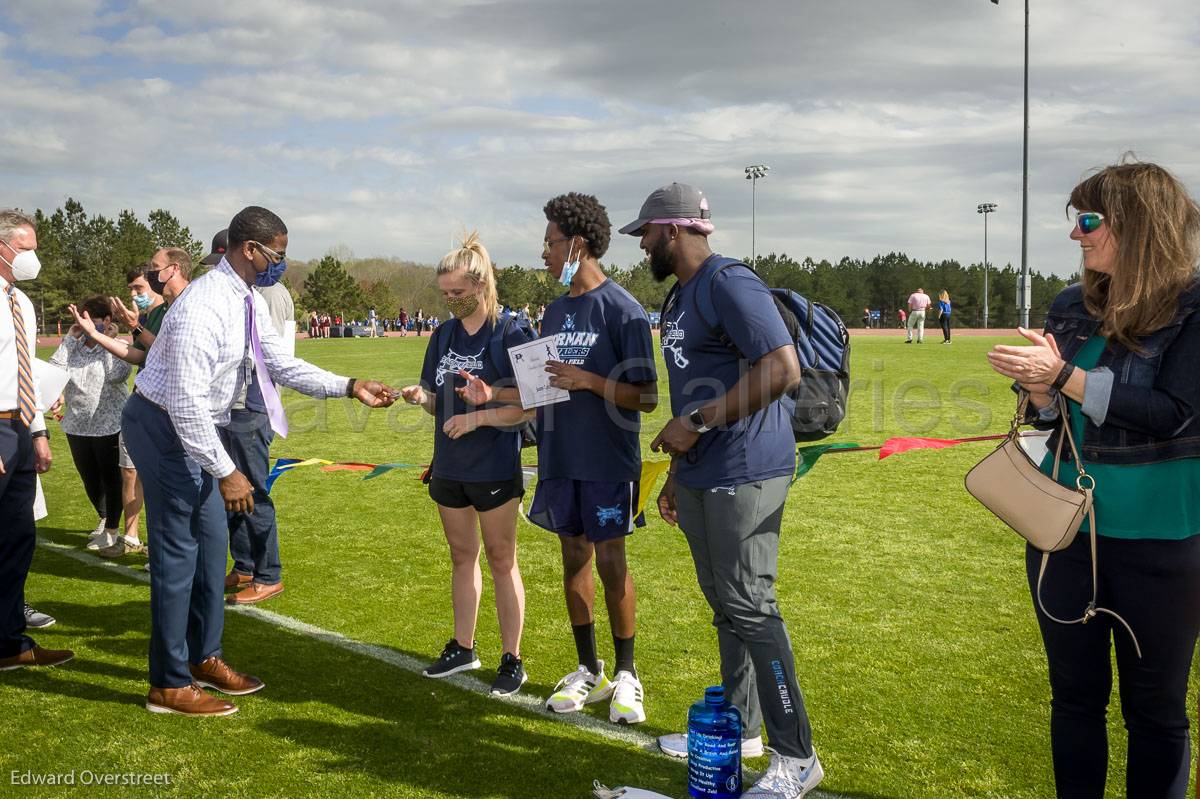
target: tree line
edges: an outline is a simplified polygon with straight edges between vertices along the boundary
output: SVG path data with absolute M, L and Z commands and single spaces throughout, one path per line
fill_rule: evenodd
M 49 215 L 39 210 L 34 214 L 43 269 L 38 279 L 24 285 L 47 329 L 70 319 L 65 306 L 95 294 L 126 296 L 126 269 L 148 260 L 159 247 L 179 247 L 189 252 L 197 264 L 208 248 L 167 210 L 153 210 L 143 222 L 132 210 L 121 211 L 115 219 L 87 215 L 81 203 L 71 198 Z M 861 326 L 864 309 L 880 310 L 884 326 L 893 326 L 909 295 L 920 286 L 934 299 L 943 288 L 950 293 L 956 327 L 982 326 L 984 281 L 982 263 L 963 265 L 956 261 L 920 262 L 901 253 L 880 254 L 869 260 L 843 258 L 835 263 L 772 253 L 757 258 L 752 265 L 769 285 L 789 288 L 835 309 L 850 327 Z M 381 317 L 396 317 L 402 307 L 412 316 L 419 308 L 428 316 L 448 317 L 432 266 L 394 258 L 356 258 L 342 246 L 315 262 L 291 260 L 284 280 L 294 296 L 298 321 L 306 319 L 309 311 L 361 318 L 373 307 Z M 565 291 L 544 269 L 513 265 L 495 269 L 500 302 L 515 308 L 548 304 Z M 1017 323 L 1016 292 L 1018 270 L 1008 264 L 989 269 L 988 302 L 991 327 L 1012 327 Z M 603 264 L 604 272 L 625 288 L 649 311 L 659 310 L 670 284 L 655 282 L 646 259 L 626 268 Z M 1053 297 L 1071 281 L 1058 276 L 1032 273 L 1032 323 L 1039 323 Z

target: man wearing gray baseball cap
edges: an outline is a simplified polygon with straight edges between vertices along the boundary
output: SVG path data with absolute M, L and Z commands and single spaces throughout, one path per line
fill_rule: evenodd
M 745 756 L 762 755 L 761 727 L 765 725 L 773 752 L 769 768 L 744 797 L 798 799 L 814 788 L 825 776 L 812 744 L 812 732 L 798 682 L 789 635 L 777 604 L 775 590 L 780 530 L 790 481 L 795 468 L 795 444 L 789 417 L 777 399 L 801 378 L 796 347 L 765 283 L 745 264 L 712 252 L 707 237 L 714 232 L 708 201 L 699 188 L 675 182 L 651 193 L 636 218 L 620 232 L 639 236 L 657 281 L 674 275 L 677 281 L 663 306 L 661 344 L 669 377 L 672 417 L 650 446 L 671 456 L 670 473 L 657 501 L 665 522 L 679 525 L 688 541 L 702 592 L 714 612 L 724 690 L 744 719 L 742 750 Z M 665 754 L 686 757 L 687 735 L 663 735 L 658 741 Z

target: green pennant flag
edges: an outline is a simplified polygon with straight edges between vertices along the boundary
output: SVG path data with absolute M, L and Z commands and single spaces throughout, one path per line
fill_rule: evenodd
M 371 472 L 363 477 L 364 480 L 369 480 L 380 476 L 394 469 L 407 468 L 415 468 L 417 464 L 401 463 L 391 463 L 389 464 L 383 464 L 375 466 Z
M 858 448 L 858 443 L 847 442 L 841 443 L 814 445 L 798 448 L 797 453 L 797 467 L 792 483 L 806 474 L 823 454 L 831 450 Z

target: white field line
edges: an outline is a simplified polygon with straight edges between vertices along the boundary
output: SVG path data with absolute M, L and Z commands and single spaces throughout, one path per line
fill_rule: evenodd
M 633 746 L 646 752 L 659 753 L 656 739 L 629 726 L 607 723 L 583 713 L 558 714 L 547 709 L 542 699 L 521 693 L 507 697 L 492 696 L 490 685 L 475 677 L 462 673 L 438 680 L 501 703 L 517 706 L 533 714 L 571 725 L 596 735 Z M 251 605 L 226 605 L 227 612 L 236 612 L 278 627 L 396 667 L 419 675 L 427 664 L 409 655 L 387 647 L 361 642 L 338 633 L 283 615 Z M 39 537 L 38 545 L 87 565 L 103 567 L 136 581 L 148 584 L 151 580 L 148 572 L 133 569 L 114 560 L 108 560 L 71 546 L 61 544 Z M 817 791 L 809 795 L 816 799 L 839 799 L 837 794 Z M 746 770 L 747 783 L 757 773 Z

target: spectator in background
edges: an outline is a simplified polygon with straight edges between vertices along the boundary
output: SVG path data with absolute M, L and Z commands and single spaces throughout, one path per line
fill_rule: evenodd
M 926 311 L 932 302 L 929 296 L 923 292 L 923 288 L 918 288 L 908 299 L 909 313 L 907 319 L 906 331 L 907 335 L 906 343 L 913 343 L 913 331 L 916 327 L 916 343 L 923 343 L 924 328 Z
M 103 528 L 89 536 L 87 547 L 109 555 L 121 534 L 122 488 L 118 440 L 122 407 L 128 396 L 126 384 L 131 366 L 100 346 L 77 325 L 73 325 L 51 358 L 50 363 L 68 372 L 69 380 L 64 390 L 65 412 L 62 424 L 75 465 L 90 501 L 103 521 Z M 80 303 L 81 314 L 90 318 L 99 333 L 115 334 L 109 299 L 95 295 Z
M 402 306 L 399 311 L 398 320 L 398 327 L 401 337 L 405 337 L 407 335 L 407 331 L 409 319 L 408 315 L 405 309 Z
M 897 310 L 899 324 L 897 325 L 901 328 L 906 328 L 907 313 L 903 308 Z
M 320 327 L 319 318 L 316 312 L 310 312 L 308 323 L 308 333 L 310 338 L 315 338 L 320 336 Z
M 253 509 L 250 513 L 232 512 L 227 513 L 230 553 L 234 563 L 225 580 L 225 591 L 237 592 L 226 599 L 229 604 L 255 604 L 283 592 L 277 520 L 273 502 L 266 489 L 266 480 L 270 471 L 269 450 L 274 434 L 253 363 L 253 355 L 249 353 L 245 368 L 250 377 L 248 384 L 242 385 L 230 410 L 230 423 L 218 429 L 221 441 L 238 471 L 245 475 L 253 487 Z M 271 265 L 273 282 L 268 285 L 257 284 L 250 290 L 260 294 L 265 301 L 274 331 L 282 339 L 287 329 L 286 322 L 294 318 L 294 303 L 286 286 L 279 280 L 286 269 L 286 260 Z M 214 240 L 214 251 L 204 262 L 219 264 L 224 255 L 228 241 L 228 230 L 222 230 Z M 224 245 L 217 249 L 217 240 Z
M 127 273 L 128 285 L 136 309 L 127 308 L 117 297 L 110 298 L 110 306 L 114 318 L 130 327 L 132 344 L 96 329 L 89 315 L 73 311 L 76 325 L 94 342 L 123 361 L 139 367 L 145 362 L 149 349 L 153 344 L 169 307 L 188 285 L 192 264 L 190 255 L 182 249 L 162 248 L 145 264 L 134 268 Z M 128 552 L 136 552 L 142 549 L 138 529 L 140 512 L 143 504 L 143 487 L 126 448 L 123 433 L 118 438 L 122 476 L 122 497 L 125 514 L 125 533 L 117 541 L 101 541 L 100 554 L 110 557 L 118 557 Z
M 862 319 L 864 327 L 869 329 L 871 325 L 871 314 L 869 308 L 864 308 Z
M 367 317 L 368 335 L 369 338 L 373 338 L 378 337 L 377 322 L 377 316 L 375 308 L 373 307 L 369 309 Z
M 420 337 L 425 323 L 425 317 L 422 309 L 419 308 L 415 318 L 415 327 L 418 337 Z
M 938 311 L 938 316 L 944 338 L 943 344 L 949 344 L 951 340 L 951 304 L 949 295 L 947 290 L 943 289 L 939 294 Z

